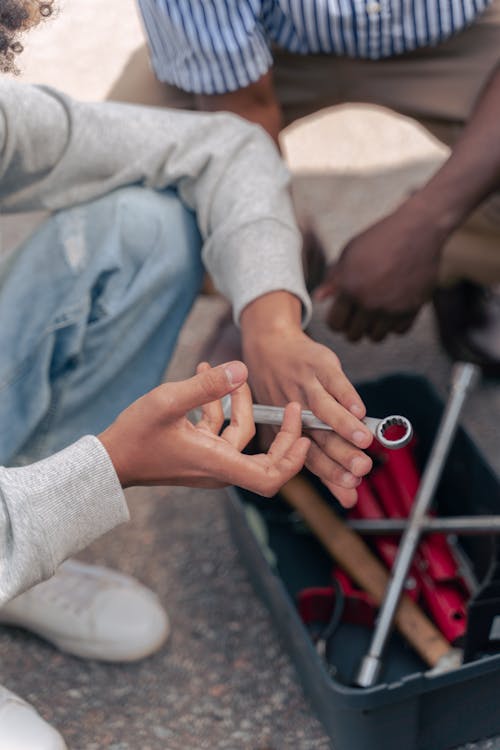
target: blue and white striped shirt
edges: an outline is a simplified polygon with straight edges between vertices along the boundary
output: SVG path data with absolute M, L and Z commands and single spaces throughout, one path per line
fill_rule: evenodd
M 275 44 L 291 52 L 302 54 L 326 54 L 373 59 L 379 59 L 401 54 L 425 46 L 438 44 L 471 23 L 489 4 L 492 0 L 138 0 L 150 44 L 153 65 L 158 78 L 189 92 L 209 94 L 233 91 L 258 80 L 272 65 L 271 45 Z

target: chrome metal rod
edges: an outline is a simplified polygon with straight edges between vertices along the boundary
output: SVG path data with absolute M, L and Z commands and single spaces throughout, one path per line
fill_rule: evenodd
M 467 395 L 479 377 L 479 367 L 469 363 L 459 363 L 454 366 L 451 391 L 429 458 L 427 462 L 409 519 L 408 524 L 400 543 L 383 603 L 379 611 L 378 616 L 369 650 L 362 662 L 356 678 L 356 684 L 362 687 L 370 687 L 376 683 L 379 675 L 383 653 L 392 628 L 394 617 L 415 552 L 419 542 L 422 524 L 429 508 L 447 456 L 458 426 L 459 417 Z
M 500 534 L 500 515 L 494 516 L 460 516 L 447 518 L 427 517 L 423 520 L 420 530 L 422 534 L 436 533 L 453 534 L 464 536 L 495 534 Z M 404 532 L 408 524 L 408 518 L 382 518 L 378 519 L 349 519 L 346 524 L 353 530 L 362 535 L 399 535 Z

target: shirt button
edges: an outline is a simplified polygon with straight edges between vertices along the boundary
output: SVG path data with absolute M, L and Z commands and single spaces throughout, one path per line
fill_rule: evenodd
M 381 4 L 375 0 L 371 0 L 371 1 L 367 3 L 366 9 L 369 14 L 376 14 L 380 13 L 381 9 Z

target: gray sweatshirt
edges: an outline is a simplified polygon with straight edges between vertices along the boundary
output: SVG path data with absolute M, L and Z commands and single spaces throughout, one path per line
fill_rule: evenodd
M 145 108 L 113 103 L 78 103 L 53 90 L 4 82 L 0 84 L 0 205 L 3 213 L 41 209 L 52 211 L 92 199 L 126 184 L 140 184 L 157 189 L 175 186 L 185 204 L 195 211 L 203 240 L 203 260 L 218 289 L 231 301 L 236 322 L 243 308 L 259 296 L 275 290 L 287 290 L 302 300 L 305 321 L 310 316 L 310 301 L 304 286 L 300 254 L 300 240 L 289 196 L 287 172 L 271 140 L 259 129 L 230 114 L 204 114 Z M 52 575 L 61 561 L 128 517 L 127 507 L 110 459 L 98 439 L 89 435 L 56 455 L 28 467 L 0 470 L 0 604 L 37 582 Z M 8 273 L 8 260 L 0 274 Z

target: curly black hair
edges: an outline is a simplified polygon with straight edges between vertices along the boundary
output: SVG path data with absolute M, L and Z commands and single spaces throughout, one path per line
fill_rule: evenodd
M 52 14 L 54 0 L 0 0 L 0 72 L 8 72 L 19 73 L 15 62 L 16 56 L 24 49 L 18 38 L 20 34 L 35 26 L 42 20 Z

